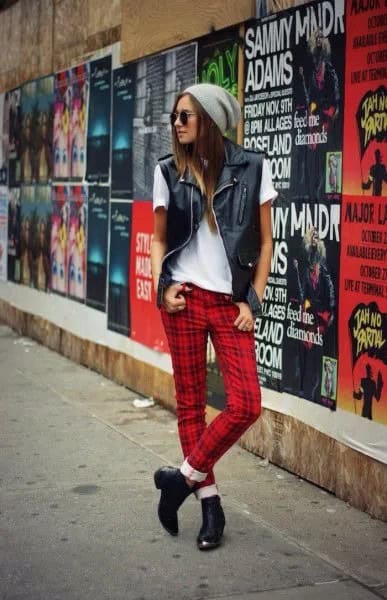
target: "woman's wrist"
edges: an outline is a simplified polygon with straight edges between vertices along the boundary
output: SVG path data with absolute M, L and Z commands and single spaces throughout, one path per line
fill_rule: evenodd
M 159 280 L 160 276 L 161 273 L 152 274 L 153 280 L 154 285 L 154 289 L 156 293 L 157 292 L 159 284 Z
M 253 286 L 254 288 L 260 303 L 264 302 L 263 301 L 264 290 L 262 290 L 262 286 L 255 285 Z

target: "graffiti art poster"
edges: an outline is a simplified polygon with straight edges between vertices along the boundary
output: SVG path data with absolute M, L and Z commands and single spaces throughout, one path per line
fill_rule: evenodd
M 69 186 L 63 185 L 57 185 L 52 187 L 52 202 L 51 225 L 50 259 L 51 275 L 50 288 L 53 291 L 63 295 L 67 295 L 68 289 L 68 265 L 67 254 L 69 231 L 70 197 L 70 190 Z
M 365 198 L 361 196 L 344 196 L 342 214 L 341 268 L 340 285 L 340 303 L 339 318 L 340 326 L 339 407 L 363 417 L 387 425 L 387 226 L 387 205 L 385 199 L 379 197 Z
M 7 264 L 8 262 L 7 257 L 8 235 L 8 188 L 4 186 L 0 186 L 0 281 L 7 281 Z
M 21 97 L 21 88 L 16 88 L 6 93 L 5 103 L 9 110 L 8 151 L 8 183 L 9 187 L 14 187 L 19 185 L 21 180 L 21 167 L 20 163 L 21 149 L 21 138 L 22 126 L 21 107 L 20 103 Z
M 50 251 L 51 229 L 51 213 L 52 209 L 51 196 L 51 186 L 47 185 L 37 185 L 35 191 L 35 210 L 34 217 L 31 223 L 32 255 L 32 281 L 33 287 L 42 291 L 48 291 L 50 280 Z
M 110 55 L 106 57 L 90 62 L 90 88 L 88 117 L 87 140 L 87 158 L 86 177 L 89 182 L 94 183 L 108 182 L 110 171 L 109 165 L 110 161 L 110 139 L 111 117 L 111 90 L 112 68 L 112 59 Z
M 200 83 L 208 83 L 217 85 L 224 88 L 238 99 L 238 50 L 239 28 L 231 28 L 203 37 L 198 40 L 198 57 L 197 61 L 198 79 Z M 236 129 L 227 133 L 227 137 L 236 141 Z
M 53 118 L 54 96 L 54 76 L 49 76 L 37 80 L 36 84 L 37 88 L 37 107 L 36 124 L 34 127 L 35 134 L 34 153 L 34 175 L 33 179 L 40 183 L 46 183 L 51 180 L 53 171 Z
M 15 282 L 20 282 L 20 231 L 21 227 L 20 218 L 20 188 L 9 188 L 8 219 L 8 267 L 7 271 L 8 280 Z
M 338 273 L 338 239 L 333 239 L 334 232 L 326 233 L 322 218 L 340 215 L 342 158 L 342 120 L 344 77 L 344 5 L 341 1 L 329 0 L 325 2 L 302 6 L 267 19 L 249 22 L 245 31 L 244 144 L 245 148 L 264 152 L 278 196 L 272 207 L 272 221 L 274 245 L 272 264 L 263 304 L 263 314 L 257 322 L 255 330 L 258 365 L 262 384 L 273 389 L 291 388 L 292 393 L 318 402 L 321 394 L 321 363 L 318 370 L 319 375 L 313 386 L 305 385 L 300 374 L 295 379 L 293 366 L 285 364 L 284 347 L 287 328 L 294 314 L 287 315 L 290 294 L 294 294 L 295 261 L 304 269 L 306 236 L 314 234 L 323 243 L 331 261 L 330 271 Z M 302 354 L 304 344 L 293 340 Z M 291 297 L 301 304 L 302 295 Z M 334 403 L 326 402 L 332 408 Z
M 114 198 L 131 199 L 133 194 L 132 187 L 132 168 L 133 134 L 134 98 L 135 86 L 135 78 L 136 68 L 134 64 L 129 64 L 113 71 L 113 105 L 112 128 L 111 195 Z
M 386 85 L 387 77 L 386 58 L 387 48 L 386 25 L 386 2 L 351 2 L 347 10 L 346 72 L 345 83 L 346 88 L 345 109 L 344 185 L 344 194 L 368 196 L 387 196 L 386 144 L 387 140 L 387 131 L 386 110 L 387 106 Z
M 85 178 L 86 154 L 86 135 L 87 113 L 88 99 L 89 77 L 89 63 L 84 63 L 76 66 L 71 69 L 71 87 L 72 93 L 71 98 L 70 121 L 70 153 L 71 169 L 70 176 L 72 180 L 81 181 Z
M 20 247 L 20 261 L 21 283 L 28 286 L 33 286 L 33 258 L 34 254 L 33 239 L 33 234 L 37 221 L 36 200 L 35 202 L 36 187 L 31 185 L 23 185 L 21 188 L 21 224 Z
M 133 198 L 138 199 L 151 200 L 152 196 L 154 168 L 159 158 L 171 152 L 171 128 L 169 124 L 169 115 L 172 109 L 176 96 L 188 86 L 196 82 L 196 44 L 189 44 L 164 53 L 140 60 L 136 64 L 135 97 L 135 111 L 133 125 L 133 146 L 136 150 L 133 154 Z
M 71 83 L 71 73 L 68 69 L 55 74 L 54 79 L 54 106 L 53 129 L 53 178 L 57 180 L 67 180 L 70 176 L 70 117 L 72 92 Z
M 50 76 L 25 83 L 22 88 L 21 97 L 22 130 L 21 141 L 21 179 L 23 183 L 46 183 L 52 178 L 52 147 L 53 125 L 54 77 Z
M 109 193 L 109 186 L 89 186 L 88 193 L 88 208 L 87 263 L 87 291 L 86 304 L 104 312 L 106 307 L 107 266 L 108 244 Z
M 168 352 L 168 346 L 159 311 L 157 307 L 152 277 L 150 252 L 152 237 L 153 212 L 151 203 L 137 201 L 133 203 L 132 220 L 132 230 L 130 260 L 130 301 L 131 323 L 131 337 L 137 341 L 160 352 Z
M 8 181 L 8 153 L 9 131 L 9 115 L 8 98 L 5 93 L 0 93 L 0 186 L 7 185 Z
M 132 203 L 128 201 L 112 201 L 110 204 L 110 243 L 108 285 L 108 329 L 115 331 L 128 337 L 130 331 L 129 292 L 130 239 L 131 235 Z
M 25 184 L 29 184 L 36 181 L 35 160 L 35 153 L 38 131 L 37 81 L 33 80 L 23 85 L 21 89 L 21 110 L 22 122 L 21 145 L 21 181 Z
M 70 202 L 67 253 L 68 267 L 67 271 L 68 275 L 68 295 L 72 298 L 84 302 L 86 297 L 86 268 L 87 246 L 87 186 L 70 186 Z

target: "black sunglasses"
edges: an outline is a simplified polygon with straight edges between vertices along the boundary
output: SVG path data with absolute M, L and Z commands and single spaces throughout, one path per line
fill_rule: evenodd
M 181 123 L 183 126 L 187 125 L 189 118 L 190 115 L 195 115 L 196 113 L 184 110 L 180 112 L 172 112 L 170 115 L 170 121 L 172 126 L 174 126 L 178 118 L 179 118 Z

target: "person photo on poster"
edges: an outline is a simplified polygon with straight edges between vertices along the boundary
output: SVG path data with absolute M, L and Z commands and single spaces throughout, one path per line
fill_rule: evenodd
M 363 403 L 361 415 L 366 418 L 372 421 L 372 404 L 374 397 L 376 401 L 380 401 L 381 396 L 384 384 L 381 371 L 378 371 L 377 380 L 374 379 L 371 365 L 367 363 L 365 368 L 366 372 L 366 376 L 361 379 L 359 389 L 353 392 L 353 396 L 355 400 L 363 400 Z
M 137 62 L 134 80 L 135 92 L 133 127 L 133 146 L 135 150 L 132 154 L 133 194 L 131 198 L 148 200 L 152 200 L 153 174 L 154 165 L 159 157 L 165 155 L 170 151 L 171 139 L 170 131 L 165 126 L 172 107 L 176 94 L 196 80 L 196 43 L 192 43 L 145 58 Z
M 33 267 L 32 278 L 34 287 L 42 291 L 47 291 L 50 279 L 50 248 L 52 203 L 51 200 L 51 187 L 46 185 L 37 185 L 35 197 L 36 199 L 36 216 L 34 219 L 32 229 L 32 243 Z
M 68 292 L 70 296 L 84 302 L 86 289 L 86 210 L 85 193 L 77 188 L 74 192 L 73 200 L 70 203 L 69 232 L 68 243 Z
M 9 191 L 8 218 L 8 266 L 7 271 L 9 281 L 20 282 L 20 188 L 11 188 Z
M 31 116 L 29 113 L 25 116 L 24 121 L 22 135 L 22 142 L 21 165 L 21 177 L 23 182 L 30 183 L 32 180 L 33 173 L 32 152 L 32 140 L 33 142 Z
M 335 315 L 336 302 L 334 287 L 326 260 L 326 251 L 324 241 L 319 238 L 318 230 L 314 227 L 310 227 L 305 233 L 302 244 L 303 256 L 303 266 L 300 270 L 298 258 L 293 258 L 296 285 L 298 289 L 299 310 L 288 307 L 288 318 L 291 323 L 288 329 L 288 336 L 298 340 L 298 364 L 296 369 L 299 373 L 300 381 L 300 390 L 308 399 L 319 403 L 320 397 L 321 376 L 323 367 L 322 359 L 325 347 L 324 340 L 329 328 L 332 327 Z
M 22 118 L 20 102 L 21 90 L 18 88 L 7 92 L 7 101 L 9 108 L 9 134 L 8 157 L 8 183 L 9 187 L 14 187 L 20 183 L 21 174 L 20 173 L 21 138 L 22 124 Z
M 306 76 L 305 87 L 307 95 L 308 109 L 307 119 L 308 129 L 306 136 L 310 142 L 307 146 L 306 164 L 309 186 L 309 195 L 311 199 L 321 199 L 324 192 L 325 157 L 328 149 L 333 150 L 329 143 L 332 131 L 338 118 L 341 99 L 339 83 L 336 71 L 333 65 L 331 55 L 331 45 L 329 39 L 323 35 L 319 27 L 311 35 L 307 42 L 307 48 L 311 61 L 312 66 L 309 73 L 305 74 L 304 68 L 300 67 L 300 74 L 301 78 Z
M 326 178 L 325 193 L 330 194 L 336 194 L 341 193 L 342 160 L 342 152 L 327 152 L 326 165 Z
M 162 467 L 154 473 L 155 486 L 162 491 L 157 514 L 162 525 L 172 536 L 178 533 L 178 508 L 193 491 L 201 501 L 203 522 L 197 538 L 197 545 L 200 550 L 209 550 L 220 545 L 226 523 L 213 470 L 214 465 L 260 415 L 260 394 L 255 351 L 254 320 L 260 314 L 272 256 L 271 201 L 277 197 L 266 161 L 262 154 L 246 150 L 224 137 L 226 131 L 237 126 L 241 116 L 241 108 L 234 96 L 220 86 L 202 83 L 187 87 L 175 100 L 171 115 L 173 154 L 159 161 L 155 169 L 153 201 L 154 215 L 154 231 L 151 250 L 152 270 L 157 300 L 171 353 L 176 391 L 178 427 L 184 460 L 180 468 Z M 205 421 L 206 397 L 206 342 L 210 335 L 223 374 L 228 405 L 209 426 Z
M 67 272 L 67 254 L 68 236 L 69 214 L 69 190 L 67 186 L 55 186 L 53 189 L 53 202 L 51 222 L 50 262 L 51 268 L 51 279 L 50 286 L 52 290 L 62 294 L 67 294 L 68 289 Z
M 31 284 L 32 262 L 32 254 L 30 248 L 30 221 L 29 217 L 23 217 L 21 224 L 21 282 L 25 285 L 29 286 Z
M 87 110 L 88 88 L 88 62 L 74 67 L 71 71 L 71 80 L 72 92 L 70 116 L 70 142 L 69 140 L 71 165 L 70 174 L 72 180 L 82 180 L 85 174 L 86 156 L 86 128 Z
M 9 131 L 9 104 L 8 95 L 5 93 L 0 93 L 0 186 L 8 184 L 8 153 Z
M 385 372 L 387 361 L 387 348 L 386 344 L 387 334 L 387 315 L 383 313 L 377 302 L 373 301 L 368 304 L 362 303 L 356 305 L 353 309 L 348 322 L 348 327 L 352 358 L 352 395 L 354 403 L 354 412 L 358 414 L 358 402 L 362 400 L 361 416 L 370 420 L 374 420 L 373 402 L 383 403 L 382 393 L 384 388 L 383 371 Z
M 54 80 L 54 107 L 53 130 L 53 177 L 56 179 L 68 179 L 70 176 L 70 117 L 72 92 L 70 78 L 70 72 L 65 70 L 56 74 Z
M 53 116 L 54 94 L 54 76 L 49 76 L 37 80 L 37 109 L 34 146 L 34 179 L 40 183 L 46 183 L 52 178 L 53 158 Z
M 49 230 L 47 220 L 40 218 L 38 223 L 35 244 L 36 242 L 36 255 L 34 258 L 35 263 L 34 268 L 34 273 L 35 287 L 43 291 L 47 290 L 49 283 L 50 272 L 49 255 L 49 238 L 48 240 Z
M 39 122 L 38 144 L 36 149 L 37 155 L 37 163 L 36 168 L 37 180 L 41 182 L 50 180 L 52 169 L 52 144 L 51 140 L 52 136 L 52 122 L 50 125 L 50 114 L 44 110 L 40 115 Z
M 387 171 L 386 166 L 383 161 L 383 157 L 380 148 L 377 148 L 374 154 L 375 158 L 375 162 L 371 166 L 369 172 L 367 181 L 362 183 L 362 190 L 368 190 L 372 188 L 372 195 L 377 196 L 383 196 L 383 183 L 387 183 Z
M 322 403 L 332 408 L 335 404 L 336 397 L 337 383 L 337 360 L 333 359 L 330 357 L 323 356 L 322 367 L 321 395 Z
M 35 226 L 37 221 L 36 198 L 36 190 L 35 186 L 29 185 L 24 185 L 21 190 L 21 257 L 20 261 L 21 265 L 21 281 L 24 285 L 33 286 L 34 282 L 33 276 L 34 266 L 34 259 L 33 238 L 35 230 Z

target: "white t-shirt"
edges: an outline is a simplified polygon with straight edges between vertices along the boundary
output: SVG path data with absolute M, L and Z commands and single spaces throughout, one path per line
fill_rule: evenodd
M 232 294 L 232 276 L 222 239 L 219 233 L 210 230 L 206 216 L 204 216 L 196 233 L 192 237 L 189 243 L 170 260 L 170 270 L 173 280 L 179 282 L 188 282 L 196 285 L 204 289 L 228 294 Z M 157 165 L 154 174 L 153 201 L 153 211 L 162 206 L 168 211 L 169 199 L 169 189 L 159 165 Z M 261 205 L 268 201 L 276 198 L 278 194 L 273 187 L 268 161 L 264 159 L 263 164 L 259 200 Z

